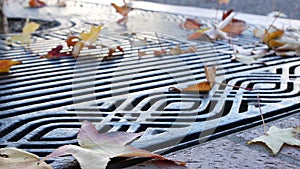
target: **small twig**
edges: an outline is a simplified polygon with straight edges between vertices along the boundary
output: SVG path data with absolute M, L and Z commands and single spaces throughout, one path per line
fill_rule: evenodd
M 257 100 L 260 113 L 263 124 L 264 134 L 267 135 L 267 127 L 265 123 L 262 111 L 260 103 L 260 101 L 259 92 L 257 95 Z
M 246 90 L 251 91 L 254 89 L 250 88 L 245 88 L 240 86 L 236 86 L 227 84 L 216 82 L 209 82 L 212 83 L 217 84 L 225 86 L 227 86 L 235 88 L 240 88 Z
M 160 48 L 161 48 L 162 51 L 163 49 L 162 44 L 158 35 L 156 31 L 155 34 L 158 40 Z

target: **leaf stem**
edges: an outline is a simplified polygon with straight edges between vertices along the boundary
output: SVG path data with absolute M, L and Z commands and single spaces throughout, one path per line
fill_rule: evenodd
M 263 123 L 264 134 L 267 135 L 267 127 L 265 123 L 262 111 L 260 101 L 260 97 L 258 92 L 257 96 L 257 100 L 260 113 L 261 118 Z

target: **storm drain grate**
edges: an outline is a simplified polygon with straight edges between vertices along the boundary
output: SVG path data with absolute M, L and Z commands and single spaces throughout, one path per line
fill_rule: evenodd
M 83 120 L 88 120 L 95 123 L 100 132 L 125 131 L 130 132 L 144 132 L 143 136 L 132 145 L 161 153 L 173 151 L 183 147 L 195 144 L 209 136 L 213 138 L 260 123 L 259 111 L 257 107 L 257 93 L 260 93 L 262 110 L 266 119 L 278 118 L 299 111 L 299 94 L 300 58 L 295 57 L 285 58 L 270 55 L 261 59 L 265 64 L 246 65 L 231 60 L 231 56 L 217 50 L 231 50 L 230 46 L 226 40 L 213 43 L 199 42 L 188 42 L 163 34 L 159 34 L 161 45 L 154 33 L 138 33 L 130 36 L 122 34 L 118 34 L 107 36 L 103 35 L 101 39 L 104 43 L 119 44 L 124 48 L 125 54 L 117 53 L 115 57 L 103 61 L 103 57 L 108 52 L 104 49 L 83 50 L 80 59 L 68 58 L 62 58 L 58 60 L 44 59 L 39 59 L 40 55 L 44 54 L 56 45 L 62 43 L 70 31 L 62 29 L 34 35 L 36 42 L 31 45 L 29 50 L 16 46 L 12 47 L 4 46 L 1 52 L 3 58 L 23 61 L 23 64 L 13 67 L 10 74 L 0 74 L 0 126 L 0 147 L 12 146 L 24 149 L 43 157 L 58 147 L 67 144 L 75 144 L 77 133 Z M 167 89 L 172 86 L 182 87 L 205 79 L 204 63 L 218 63 L 221 82 L 236 86 L 248 87 L 258 89 L 253 91 L 215 85 L 212 91 L 208 94 L 171 92 Z M 194 53 L 175 55 L 153 56 L 150 51 L 162 48 L 169 49 L 177 45 L 187 48 L 194 44 L 198 50 Z M 257 40 L 246 34 L 235 39 L 232 43 L 245 47 L 253 47 Z M 147 46 L 138 48 L 132 48 L 129 41 L 134 37 L 147 37 Z M 91 23 L 79 24 L 69 21 L 73 32 L 80 32 L 78 27 L 89 27 Z M 141 58 L 137 56 L 137 49 L 151 53 Z M 136 10 L 151 16 L 157 13 Z M 175 18 L 177 15 L 165 14 Z

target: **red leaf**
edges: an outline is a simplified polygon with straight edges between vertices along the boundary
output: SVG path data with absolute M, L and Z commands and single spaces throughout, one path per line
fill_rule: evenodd
M 240 34 L 247 29 L 247 27 L 246 22 L 242 20 L 236 19 L 233 18 L 231 22 L 223 28 L 222 27 L 222 31 L 233 34 Z M 234 10 L 232 9 L 228 11 L 223 13 L 222 20 L 225 20 Z
M 68 52 L 60 52 L 63 48 L 63 46 L 62 45 L 58 45 L 56 48 L 52 48 L 51 51 L 50 51 L 45 55 L 44 55 L 39 58 L 58 58 L 66 56 L 70 56 L 72 55 Z

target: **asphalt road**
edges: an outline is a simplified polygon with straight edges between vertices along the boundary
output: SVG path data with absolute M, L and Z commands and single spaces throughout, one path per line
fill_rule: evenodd
M 288 16 L 288 18 L 299 19 L 300 19 L 300 0 L 231 0 L 228 6 L 223 4 L 220 7 L 220 9 L 228 10 L 229 9 L 235 9 L 235 11 L 249 13 L 264 15 L 266 15 L 273 11 L 280 11 Z M 217 5 L 217 0 L 145 0 L 143 1 L 156 2 L 177 5 L 182 5 L 199 7 L 216 9 Z

